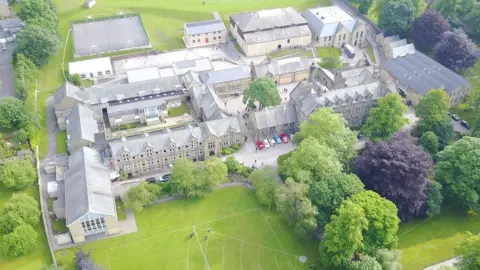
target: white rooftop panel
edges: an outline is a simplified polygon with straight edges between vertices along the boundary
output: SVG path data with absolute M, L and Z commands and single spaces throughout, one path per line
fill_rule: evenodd
M 105 72 L 106 70 L 110 70 L 113 74 L 112 70 L 112 66 L 111 62 L 110 57 L 105 57 L 103 58 L 97 58 L 88 60 L 72 62 L 69 63 L 69 72 L 71 75 L 76 74 L 82 74 L 91 73 L 91 72 L 95 73 L 99 71 Z
M 159 71 L 157 67 L 153 66 L 154 67 L 149 67 L 131 70 L 127 71 L 127 78 L 129 83 L 139 82 L 144 81 L 155 79 L 159 79 L 161 77 Z

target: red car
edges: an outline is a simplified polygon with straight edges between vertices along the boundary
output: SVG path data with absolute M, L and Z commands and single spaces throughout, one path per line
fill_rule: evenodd
M 284 144 L 287 143 L 288 143 L 288 136 L 284 133 L 280 135 L 280 137 L 282 141 Z
M 259 150 L 263 150 L 264 149 L 264 145 L 261 141 L 257 141 L 256 143 L 257 147 Z

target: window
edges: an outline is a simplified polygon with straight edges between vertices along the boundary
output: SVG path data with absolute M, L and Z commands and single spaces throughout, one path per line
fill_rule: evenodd
M 363 31 L 360 32 L 360 37 L 363 37 Z
M 221 40 L 223 38 L 220 36 L 218 36 L 218 39 Z
M 331 41 L 332 37 L 330 35 L 329 37 L 329 41 Z
M 216 37 L 213 37 L 214 40 L 216 40 Z
M 343 35 L 343 40 L 347 39 L 346 38 L 346 34 Z
M 290 43 L 290 39 L 289 40 L 288 38 L 287 43 Z
M 90 73 L 90 78 L 93 78 L 94 76 L 94 74 L 92 73 Z
M 109 70 L 107 70 L 105 71 L 106 75 L 110 75 L 111 73 L 111 71 Z
M 86 79 L 86 74 L 82 74 L 79 76 L 83 79 Z
M 105 222 L 103 215 L 100 214 L 88 213 L 80 219 L 82 228 L 83 228 L 85 235 L 89 235 L 94 234 L 100 232 L 106 231 L 106 227 Z
M 196 40 L 199 42 L 200 42 L 200 39 Z
M 359 32 L 356 32 L 356 38 L 358 38 L 359 34 Z
M 327 37 L 324 37 L 324 42 L 328 41 L 327 40 Z
M 214 149 L 215 147 L 215 142 L 209 142 L 208 145 L 208 149 Z
M 193 40 L 192 43 L 195 43 L 195 40 Z
M 102 71 L 98 71 L 97 74 L 99 76 L 103 76 L 103 72 Z

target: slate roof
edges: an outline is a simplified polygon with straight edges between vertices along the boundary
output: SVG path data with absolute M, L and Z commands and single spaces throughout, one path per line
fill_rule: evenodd
M 416 53 L 415 52 L 416 50 L 413 43 L 411 44 L 409 44 L 392 48 L 392 57 L 395 58 L 407 55 L 408 54 Z
M 89 213 L 93 213 L 116 216 L 116 210 L 115 205 L 109 172 L 107 166 L 104 165 L 99 152 L 94 149 L 86 147 L 82 147 L 69 156 L 69 167 L 65 175 L 65 193 L 66 225 L 69 226 L 80 218 Z
M 199 85 L 201 86 L 196 86 L 192 88 L 194 97 L 197 107 L 197 108 L 201 108 L 206 119 L 204 120 L 209 120 L 220 119 L 225 118 L 229 116 L 226 109 L 225 104 L 216 94 L 210 87 L 203 85 Z
M 358 23 L 361 23 L 361 21 L 356 19 L 340 7 L 336 6 L 330 6 L 326 7 L 319 7 L 307 10 L 301 14 L 307 19 L 310 29 L 314 32 L 316 36 L 322 37 L 326 37 L 336 35 L 337 31 L 343 27 L 347 29 L 350 33 L 354 30 Z
M 198 73 L 191 71 L 189 71 L 181 77 L 182 81 L 184 84 L 188 92 L 189 91 L 195 86 L 199 86 L 202 85 L 201 79 Z
M 83 100 L 84 99 L 80 96 L 76 94 L 82 92 L 83 92 L 80 88 L 68 82 L 66 82 L 55 92 L 54 97 L 54 105 L 59 104 L 65 97 L 69 97 L 79 101 Z
M 271 75 L 276 76 L 274 75 L 279 75 L 302 71 L 310 69 L 311 62 L 305 57 L 293 57 L 291 58 L 286 58 L 278 60 L 272 60 L 268 63 L 263 63 L 255 66 L 255 72 L 257 77 Z
M 469 82 L 463 77 L 452 71 L 429 57 L 418 51 L 415 52 L 415 53 L 389 60 L 388 60 L 382 64 L 382 68 L 391 74 L 398 80 L 400 84 L 411 89 L 415 89 L 419 94 L 424 95 L 430 90 L 433 89 L 443 88 L 450 94 L 458 88 L 470 87 Z
M 133 114 L 137 113 L 139 109 L 143 109 L 151 107 L 159 107 L 159 110 L 167 110 L 166 106 L 167 102 L 170 102 L 176 100 L 181 100 L 181 96 L 177 93 L 173 95 L 167 96 L 160 95 L 159 97 L 155 96 L 150 96 L 144 99 L 140 99 L 136 101 L 132 100 L 131 102 L 116 102 L 112 104 L 107 108 L 107 112 L 109 117 L 113 117 L 126 115 Z
M 84 140 L 88 141 L 92 143 L 95 142 L 94 134 L 98 132 L 98 128 L 97 123 L 94 118 L 94 112 L 93 110 L 82 105 L 78 103 L 78 105 L 74 107 L 66 118 L 67 144 L 69 150 L 77 147 L 81 145 Z
M 4 29 L 5 28 L 11 29 L 14 28 L 23 27 L 27 24 L 23 22 L 17 17 L 13 18 L 4 19 L 0 20 L 0 28 Z
M 261 31 L 267 29 L 286 27 L 290 26 L 307 25 L 307 21 L 294 9 L 291 7 L 284 8 L 279 8 L 266 10 L 262 10 L 254 12 L 248 12 L 244 13 L 234 14 L 230 16 L 230 20 L 234 22 L 237 27 L 240 28 L 243 33 Z
M 261 129 L 279 126 L 286 124 L 294 123 L 298 121 L 297 116 L 294 105 L 284 105 L 279 107 L 271 108 L 267 108 L 261 111 L 255 112 L 253 115 L 254 125 L 256 129 Z
M 200 78 L 203 83 L 208 84 L 214 84 L 234 81 L 247 79 L 251 78 L 250 68 L 246 66 L 239 66 L 237 67 L 214 71 L 204 72 L 200 73 Z
M 75 56 L 85 56 L 113 51 L 143 47 L 151 47 L 149 39 L 139 16 L 129 16 L 131 17 L 113 18 L 95 21 L 97 20 L 80 23 L 76 23 L 72 24 L 73 33 L 74 52 Z
M 209 20 L 205 21 L 195 22 L 189 23 L 185 23 L 184 27 L 186 32 L 191 35 L 209 33 L 220 31 L 225 31 L 227 30 L 222 20 Z
M 240 132 L 240 124 L 237 117 L 228 117 L 228 118 L 204 122 L 199 124 L 198 126 L 188 126 L 184 128 L 171 131 L 153 133 L 129 137 L 110 141 L 109 145 L 113 158 L 119 157 L 124 153 L 128 153 L 131 155 L 136 155 L 144 152 L 148 149 L 160 150 L 170 147 L 180 147 L 189 144 L 193 140 L 201 142 L 205 140 L 205 138 L 211 135 L 218 137 L 226 134 L 231 131 Z
M 208 71 L 213 70 L 213 67 L 211 62 L 209 58 L 205 57 L 206 58 L 202 58 L 191 60 L 186 60 L 172 63 L 172 67 L 176 75 L 183 75 L 190 71 L 199 72 L 204 71 Z
M 307 25 L 301 25 L 299 26 L 294 26 L 283 28 L 275 28 L 270 30 L 266 30 L 249 33 L 244 34 L 243 37 L 247 44 L 254 44 L 270 42 L 270 41 L 283 40 L 300 37 L 311 37 L 311 31 Z

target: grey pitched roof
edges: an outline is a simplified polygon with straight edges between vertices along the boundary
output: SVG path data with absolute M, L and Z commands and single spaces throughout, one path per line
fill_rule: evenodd
M 70 113 L 66 118 L 67 141 L 67 145 L 69 149 L 75 148 L 82 144 L 83 139 L 92 143 L 95 141 L 94 136 L 95 133 L 98 132 L 98 127 L 96 122 L 94 118 L 94 114 L 93 110 L 82 105 L 79 104 L 73 108 Z
M 382 64 L 382 68 L 388 72 L 398 80 L 401 85 L 416 90 L 419 94 L 424 95 L 431 89 L 444 88 L 449 94 L 459 88 L 470 87 L 469 82 L 463 77 L 457 74 L 429 57 L 418 51 L 415 52 L 415 53 L 389 60 Z
M 156 95 L 167 92 L 184 90 L 183 89 L 182 83 L 178 77 L 174 76 L 175 77 L 169 77 L 126 84 L 120 84 L 96 86 L 83 90 L 79 89 L 75 92 L 69 91 L 66 92 L 68 96 L 75 97 L 79 97 L 87 104 L 98 104 L 104 102 L 108 102 L 151 95 Z
M 125 153 L 129 153 L 131 155 L 137 155 L 143 153 L 148 149 L 159 150 L 165 149 L 171 147 L 180 147 L 190 144 L 192 140 L 199 142 L 204 141 L 206 137 L 211 136 L 219 137 L 227 134 L 230 132 L 240 132 L 240 124 L 237 117 L 228 117 L 228 118 L 209 121 L 201 123 L 197 126 L 187 126 L 181 129 L 151 133 L 142 135 L 138 135 L 110 141 L 109 145 L 113 159 Z
M 393 41 L 392 40 L 389 44 L 391 48 L 394 48 L 403 46 L 408 44 L 406 40 L 407 39 L 400 39 L 402 40 Z
M 82 98 L 75 94 L 83 90 L 80 89 L 80 88 L 68 82 L 66 82 L 55 92 L 54 97 L 54 105 L 59 104 L 65 97 L 69 97 L 75 99 L 79 101 L 83 99 Z
M 69 226 L 80 218 L 89 213 L 93 213 L 116 216 L 116 212 L 115 205 L 108 168 L 104 165 L 100 154 L 94 149 L 86 147 L 82 147 L 69 156 L 69 167 L 65 175 L 66 224 Z
M 414 53 L 416 50 L 413 43 L 411 44 L 409 44 L 392 48 L 392 54 L 393 58 L 395 58 L 403 56 Z
M 279 8 L 266 10 L 262 10 L 254 12 L 248 12 L 244 13 L 234 14 L 230 16 L 230 20 L 234 22 L 243 32 L 260 31 L 266 29 L 277 28 L 289 26 L 300 25 L 306 25 L 307 21 L 294 9 L 291 7 L 287 7 L 285 8 Z
M 229 117 L 222 119 L 218 119 L 201 123 L 202 128 L 204 132 L 207 136 L 212 135 L 218 137 L 220 137 L 230 133 L 231 132 L 237 132 L 235 133 L 241 132 L 240 122 L 239 121 L 237 117 Z
M 77 56 L 84 56 L 112 51 L 127 49 L 131 49 L 150 46 L 150 42 L 141 20 L 139 16 L 129 16 L 131 17 L 116 18 L 112 18 L 72 24 L 73 33 L 74 53 Z
M 181 79 L 187 90 L 190 91 L 194 86 L 198 86 L 202 85 L 201 79 L 198 73 L 191 71 L 189 71 L 181 77 Z
M 300 25 L 298 26 L 294 26 L 283 28 L 274 28 L 269 30 L 265 30 L 249 33 L 244 33 L 243 38 L 247 44 L 254 44 L 263 43 L 280 40 L 284 40 L 293 38 L 304 37 L 311 37 L 311 31 L 307 25 Z
M 208 71 L 213 70 L 213 67 L 211 62 L 209 58 L 205 57 L 206 58 L 202 58 L 191 60 L 186 60 L 172 63 L 172 67 L 176 75 L 183 75 L 190 71 L 199 72 L 204 71 Z
M 279 126 L 286 124 L 294 123 L 298 121 L 297 116 L 294 105 L 286 105 L 278 107 L 272 108 L 267 108 L 261 111 L 253 113 L 254 124 L 256 129 L 261 129 Z
M 399 35 L 395 35 L 393 36 L 385 37 L 384 42 L 390 43 L 395 42 L 400 40 L 400 39 Z
M 198 108 L 201 108 L 206 118 L 205 120 L 221 119 L 229 116 L 225 107 L 225 103 L 221 101 L 214 91 L 210 87 L 204 85 L 192 87 L 194 97 Z
M 309 69 L 311 64 L 306 57 L 293 57 L 291 58 L 286 58 L 278 60 L 272 60 L 268 63 L 264 63 L 255 65 L 255 72 L 257 77 L 271 75 L 279 75 L 302 71 Z
M 203 83 L 208 84 L 214 84 L 218 83 L 229 82 L 239 80 L 250 79 L 251 75 L 250 68 L 246 66 L 239 66 L 237 67 L 214 71 L 204 72 L 200 73 L 200 78 Z
M 220 31 L 226 31 L 226 28 L 222 20 L 209 20 L 205 21 L 195 22 L 190 23 L 186 23 L 185 26 L 184 26 L 188 34 L 194 35 L 197 34 L 210 33 Z
M 26 25 L 25 23 L 21 21 L 18 17 L 16 17 L 14 18 L 4 19 L 0 20 L 0 28 L 4 29 L 5 28 L 9 28 L 7 29 L 22 27 Z
M 340 28 L 346 28 L 350 32 L 352 32 L 359 21 L 349 14 L 344 10 L 337 6 L 330 6 L 326 7 L 319 7 L 307 10 L 301 14 L 307 19 L 310 29 L 314 32 L 316 36 L 322 37 L 326 37 L 335 35 Z
M 155 95 L 145 97 L 145 99 L 133 100 L 129 102 L 123 101 L 115 102 L 107 108 L 107 112 L 109 117 L 113 117 L 137 113 L 141 109 L 158 106 L 162 110 L 166 109 L 166 103 L 176 100 L 181 100 L 181 96 L 182 92 L 179 93 L 171 92 L 174 95 L 167 95 L 165 96 L 161 95 L 158 97 Z

